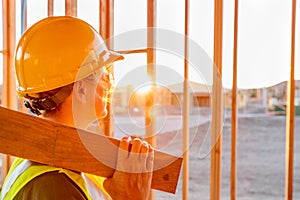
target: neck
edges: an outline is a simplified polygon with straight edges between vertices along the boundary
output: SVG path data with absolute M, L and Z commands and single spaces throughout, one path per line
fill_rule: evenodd
M 65 125 L 75 127 L 75 125 L 72 113 L 72 98 L 68 97 L 64 102 L 62 102 L 60 106 L 53 111 L 47 112 L 42 116 L 42 117 Z

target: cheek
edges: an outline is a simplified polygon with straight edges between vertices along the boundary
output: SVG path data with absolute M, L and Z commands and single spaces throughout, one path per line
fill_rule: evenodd
M 107 113 L 106 107 L 107 103 L 107 92 L 100 86 L 98 86 L 95 93 L 94 98 L 94 103 L 96 115 L 98 117 L 105 117 Z

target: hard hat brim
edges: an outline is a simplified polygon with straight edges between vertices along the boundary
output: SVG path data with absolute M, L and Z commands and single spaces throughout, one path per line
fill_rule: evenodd
M 112 63 L 116 61 L 123 60 L 124 60 L 124 56 L 121 54 L 114 51 L 109 51 L 110 55 L 110 56 L 107 61 L 107 63 Z

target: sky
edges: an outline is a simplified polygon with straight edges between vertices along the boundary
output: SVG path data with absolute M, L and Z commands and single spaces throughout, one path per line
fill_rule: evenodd
M 291 24 L 291 0 L 242 0 L 239 4 L 238 59 L 238 88 L 253 88 L 270 86 L 285 80 L 289 79 L 290 64 Z M 214 1 L 210 0 L 190 0 L 190 22 L 189 39 L 199 45 L 211 60 L 213 59 L 213 42 L 214 32 L 213 28 L 214 16 Z M 147 22 L 146 10 L 147 6 L 147 0 L 115 0 L 115 35 L 121 35 L 129 31 L 146 28 Z M 232 82 L 233 52 L 234 8 L 234 0 L 224 0 L 223 3 L 223 72 L 223 86 L 227 88 L 231 88 Z M 157 0 L 157 27 L 160 29 L 166 29 L 179 34 L 184 34 L 184 0 Z M 99 0 L 78 0 L 78 17 L 88 22 L 98 30 Z M 27 0 L 28 16 L 28 27 L 47 15 L 47 0 Z M 126 56 L 126 62 L 118 63 L 124 67 L 118 67 L 115 71 L 115 76 L 117 80 L 122 80 L 131 69 L 146 64 L 146 56 L 142 54 L 136 55 Z M 170 67 L 180 74 L 183 74 L 183 59 L 175 55 L 164 52 L 157 52 L 157 64 L 164 65 Z M 300 80 L 300 39 L 296 37 L 296 47 L 295 78 Z M 64 0 L 55 0 L 54 11 L 54 15 L 64 15 Z M 20 1 L 17 1 L 17 39 L 21 34 L 21 19 L 20 15 L 21 11 Z M 201 78 L 198 73 L 191 70 L 190 75 L 190 80 L 196 82 L 200 82 Z M 296 22 L 296 35 L 300 35 L 300 17 L 299 13 Z M 300 13 L 300 5 L 298 1 L 297 9 Z M 170 85 L 176 80 L 170 79 Z M 0 43 L 2 47 L 2 34 Z M 0 76 L 0 82 L 2 82 L 2 76 Z M 165 78 L 166 84 L 169 79 Z

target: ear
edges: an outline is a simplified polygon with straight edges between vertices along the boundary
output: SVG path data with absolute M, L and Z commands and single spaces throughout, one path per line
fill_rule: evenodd
M 73 94 L 77 100 L 78 100 L 83 103 L 86 103 L 87 101 L 87 96 L 86 98 L 87 92 L 87 90 L 86 85 L 84 81 L 79 81 L 75 83 L 74 86 L 73 90 L 74 94 Z

